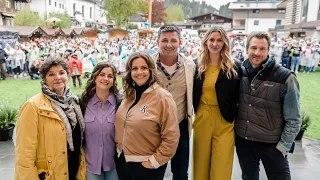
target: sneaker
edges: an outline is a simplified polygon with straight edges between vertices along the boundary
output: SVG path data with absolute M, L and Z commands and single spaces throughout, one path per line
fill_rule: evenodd
M 12 76 L 14 77 L 15 80 L 17 77 L 17 75 Z
M 18 77 L 22 78 L 23 76 L 23 74 L 20 74 Z
M 298 71 L 295 71 L 295 74 L 298 74 Z
M 307 73 L 308 74 L 310 74 L 309 70 Z
M 303 71 L 303 73 L 306 73 L 306 71 Z

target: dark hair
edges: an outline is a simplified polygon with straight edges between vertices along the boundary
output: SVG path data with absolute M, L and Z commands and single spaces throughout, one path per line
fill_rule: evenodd
M 85 89 L 81 96 L 84 103 L 87 104 L 89 100 L 93 97 L 95 93 L 96 87 L 95 81 L 97 77 L 101 72 L 104 68 L 110 68 L 112 69 L 112 73 L 114 77 L 114 81 L 113 85 L 110 89 L 110 93 L 111 92 L 117 95 L 119 93 L 117 85 L 116 77 L 116 73 L 117 71 L 114 65 L 108 62 L 99 62 L 94 68 L 90 77 L 87 82 Z
M 158 33 L 158 37 L 156 38 L 160 39 L 160 37 L 161 33 L 170 32 L 177 32 L 180 40 L 180 29 L 176 26 L 172 24 L 166 24 L 168 25 L 164 25 L 160 27 Z
M 60 64 L 67 73 L 69 76 L 69 66 L 62 58 L 58 56 L 53 56 L 55 57 L 48 57 L 42 64 L 39 70 L 40 77 L 44 80 L 46 75 L 50 69 L 50 68 L 54 66 L 59 66 Z
M 129 57 L 126 66 L 126 70 L 125 74 L 123 78 L 123 82 L 124 95 L 126 99 L 130 99 L 130 100 L 134 99 L 133 94 L 134 96 L 134 82 L 131 76 L 132 66 L 133 61 L 136 59 L 141 58 L 145 60 L 148 66 L 150 74 L 150 76 L 147 83 L 149 83 L 150 86 L 156 82 L 159 83 L 159 81 L 156 75 L 156 67 L 155 63 L 150 55 L 144 52 L 135 52 Z
M 266 32 L 262 31 L 254 31 L 252 32 L 251 32 L 248 36 L 246 44 L 246 49 L 248 50 L 250 43 L 251 39 L 254 38 L 262 39 L 266 39 L 268 43 L 268 50 L 269 50 L 271 45 L 271 41 L 270 37 Z

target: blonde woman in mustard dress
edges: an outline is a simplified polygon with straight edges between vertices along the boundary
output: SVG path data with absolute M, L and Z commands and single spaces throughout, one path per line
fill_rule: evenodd
M 238 71 L 240 64 L 231 59 L 230 50 L 230 43 L 225 31 L 222 27 L 214 27 L 207 31 L 202 41 L 202 49 L 200 57 L 196 63 L 198 66 L 194 81 L 193 100 L 195 112 L 193 149 L 193 180 L 230 180 L 232 175 L 232 171 L 234 152 L 234 118 L 236 114 L 239 90 L 239 76 Z

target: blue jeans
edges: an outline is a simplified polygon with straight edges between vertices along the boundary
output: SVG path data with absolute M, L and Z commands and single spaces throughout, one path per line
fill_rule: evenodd
M 276 149 L 276 143 L 265 143 L 246 140 L 237 135 L 236 134 L 235 140 L 236 150 L 242 172 L 242 180 L 259 180 L 259 172 L 260 170 L 259 165 L 261 160 L 267 174 L 268 180 L 291 180 L 290 170 L 288 161 L 278 149 Z
M 291 71 L 298 71 L 300 62 L 299 61 L 299 56 L 292 56 L 291 69 Z
M 86 180 L 118 180 L 117 172 L 116 169 L 113 169 L 109 171 L 104 171 L 102 170 L 100 175 L 93 174 L 89 172 L 86 172 Z
M 181 121 L 179 125 L 180 131 L 180 137 L 178 147 L 175 155 L 171 160 L 171 171 L 173 174 L 173 180 L 188 180 L 188 176 L 189 158 L 189 140 L 188 125 L 188 121 L 189 120 L 185 119 Z
M 289 69 L 289 59 L 291 58 L 287 57 L 282 57 L 282 66 Z

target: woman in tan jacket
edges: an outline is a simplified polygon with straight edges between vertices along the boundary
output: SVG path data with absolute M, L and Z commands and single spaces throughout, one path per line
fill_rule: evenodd
M 15 180 L 49 180 L 85 180 L 85 159 L 81 149 L 84 129 L 84 120 L 77 99 L 67 86 L 69 67 L 62 59 L 56 58 L 49 58 L 40 66 L 41 86 L 42 92 L 34 96 L 25 103 L 21 108 L 17 123 L 16 138 L 16 151 L 15 174 Z
M 177 117 L 177 111 L 175 103 L 171 94 L 157 83 L 157 78 L 155 75 L 155 63 L 148 54 L 142 52 L 138 52 L 131 55 L 126 65 L 126 72 L 123 79 L 124 95 L 124 99 L 117 112 L 115 126 L 116 134 L 115 138 L 117 150 L 116 165 L 118 176 L 120 180 L 139 180 L 143 179 L 152 180 L 162 180 L 166 169 L 166 164 L 174 155 L 178 146 L 179 136 L 179 127 Z

